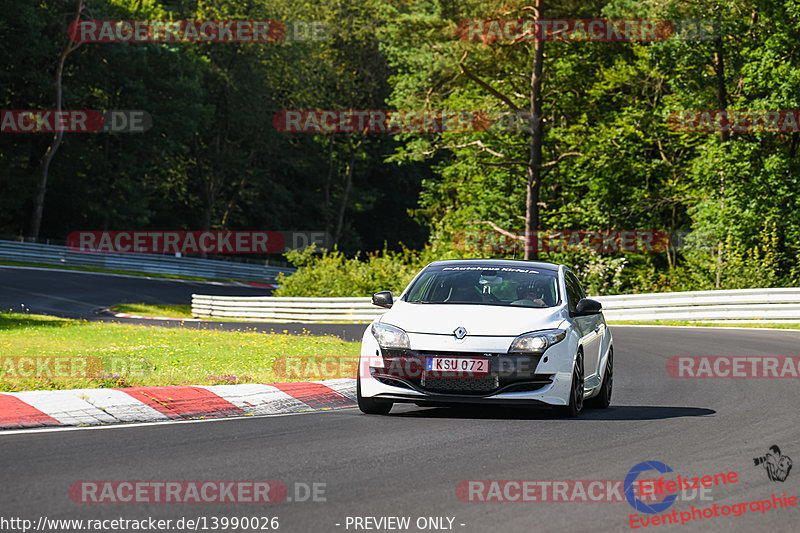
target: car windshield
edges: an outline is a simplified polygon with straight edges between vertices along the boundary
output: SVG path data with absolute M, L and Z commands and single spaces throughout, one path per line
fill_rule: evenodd
M 560 301 L 558 287 L 557 272 L 552 270 L 539 270 L 527 267 L 514 267 L 495 265 L 436 265 L 429 267 L 416 279 L 403 298 L 410 303 L 467 304 L 513 306 L 539 308 L 552 307 L 558 305 Z

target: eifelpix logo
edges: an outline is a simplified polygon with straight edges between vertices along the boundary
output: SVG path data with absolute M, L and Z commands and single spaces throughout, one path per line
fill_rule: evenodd
M 768 478 L 774 482 L 783 482 L 787 479 L 792 467 L 792 460 L 787 456 L 781 454 L 780 448 L 776 445 L 772 445 L 764 456 L 753 458 L 755 466 L 763 465 L 767 473 Z
M 634 490 L 635 483 L 640 474 L 651 470 L 655 470 L 660 473 L 666 473 L 674 471 L 667 465 L 658 461 L 645 461 L 634 466 L 627 475 L 624 482 L 624 493 L 627 500 L 631 506 L 638 511 L 651 514 L 655 514 L 663 511 L 667 509 L 674 503 L 677 498 L 677 494 L 672 494 L 668 495 L 660 502 L 649 504 L 645 503 L 635 495 Z

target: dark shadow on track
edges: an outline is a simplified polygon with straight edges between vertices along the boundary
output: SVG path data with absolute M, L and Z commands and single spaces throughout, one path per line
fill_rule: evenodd
M 563 418 L 558 415 L 557 411 L 545 408 L 541 409 L 505 407 L 497 408 L 480 406 L 466 408 L 467 407 L 446 407 L 420 408 L 416 410 L 394 414 L 389 416 L 420 418 L 463 419 L 533 420 L 567 420 L 575 422 L 604 420 L 608 421 L 655 420 L 690 417 L 698 417 L 714 415 L 716 411 L 706 408 L 670 406 L 612 406 L 606 409 L 595 409 L 587 408 L 579 418 Z

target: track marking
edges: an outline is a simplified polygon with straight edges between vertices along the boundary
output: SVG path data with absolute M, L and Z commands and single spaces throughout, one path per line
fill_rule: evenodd
M 265 415 L 249 415 L 220 418 L 177 420 L 172 420 L 156 422 L 149 422 L 94 426 L 65 426 L 41 428 L 31 428 L 0 431 L 0 439 L 6 436 L 22 434 L 35 434 L 71 431 L 104 430 L 124 429 L 180 424 L 206 423 L 232 421 L 253 420 L 276 417 L 329 413 L 331 411 L 312 411 L 308 411 L 289 413 L 280 413 Z M 345 411 L 358 409 L 354 406 L 346 408 L 338 409 L 336 411 Z

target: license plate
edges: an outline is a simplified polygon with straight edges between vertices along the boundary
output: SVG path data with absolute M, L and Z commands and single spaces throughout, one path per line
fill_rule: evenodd
M 484 376 L 488 374 L 490 369 L 490 363 L 489 359 L 469 358 L 441 357 L 428 357 L 426 363 L 426 370 L 436 372 L 454 372 L 476 376 Z

